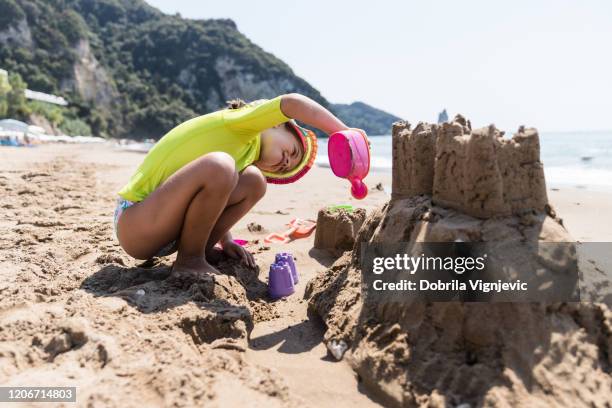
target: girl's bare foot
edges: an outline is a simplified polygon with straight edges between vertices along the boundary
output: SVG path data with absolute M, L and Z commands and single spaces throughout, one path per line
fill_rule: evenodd
M 198 280 L 207 276 L 220 273 L 219 271 L 209 264 L 203 256 L 184 257 L 178 256 L 172 268 L 171 277 L 175 279 L 186 280 Z

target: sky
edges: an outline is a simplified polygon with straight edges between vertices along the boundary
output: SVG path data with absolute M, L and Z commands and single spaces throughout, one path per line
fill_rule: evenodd
M 435 121 L 443 107 L 452 115 L 460 113 L 469 118 L 476 127 L 494 123 L 503 130 L 514 131 L 521 124 L 536 127 L 542 131 L 612 130 L 612 2 L 605 0 L 476 1 L 326 0 L 293 1 L 253 0 L 204 1 L 199 0 L 145 0 L 169 15 L 179 12 L 185 19 L 230 18 L 236 22 L 238 29 L 258 45 L 290 65 L 296 74 L 305 79 L 332 103 L 348 103 L 362 101 L 414 123 L 421 121 Z

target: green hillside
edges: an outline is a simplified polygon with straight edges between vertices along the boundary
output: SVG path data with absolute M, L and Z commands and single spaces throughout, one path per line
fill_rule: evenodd
M 331 108 L 335 113 L 339 117 L 348 119 L 348 123 L 353 127 L 365 129 L 369 135 L 386 135 L 391 133 L 391 124 L 396 121 L 400 120 L 400 118 L 371 106 L 362 102 L 355 102 L 351 104 L 332 104 Z
M 233 21 L 216 19 L 198 20 L 185 19 L 177 15 L 167 15 L 139 0 L 0 0 L 0 67 L 20 76 L 30 89 L 62 95 L 71 102 L 70 108 L 62 108 L 61 118 L 55 108 L 54 120 L 59 127 L 81 122 L 97 135 L 137 138 L 158 137 L 183 120 L 224 106 L 226 100 L 238 97 L 247 100 L 272 97 L 286 92 L 297 92 L 307 95 L 334 111 L 350 125 L 362 127 L 371 133 L 379 133 L 379 129 L 388 128 L 395 118 L 362 104 L 356 109 L 331 104 L 313 87 L 295 74 L 287 64 L 253 43 L 238 31 Z M 51 115 L 45 107 L 36 106 L 24 109 L 22 116 L 33 112 L 43 116 Z

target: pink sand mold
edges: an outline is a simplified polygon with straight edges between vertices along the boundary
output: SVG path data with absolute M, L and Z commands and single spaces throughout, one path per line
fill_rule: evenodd
M 347 179 L 351 184 L 351 193 L 355 199 L 362 199 L 366 197 L 368 192 L 367 186 L 361 181 L 368 175 L 370 164 L 370 152 L 369 143 L 365 134 L 356 130 L 350 129 L 333 133 L 330 137 L 328 143 L 328 155 L 331 169 L 336 176 Z
M 296 267 L 294 259 L 291 253 L 286 252 L 276 253 L 275 259 L 275 263 L 286 263 L 289 265 L 294 284 L 294 285 L 299 283 L 299 278 Z
M 288 296 L 295 292 L 294 284 L 290 266 L 286 263 L 273 263 L 270 267 L 269 273 L 268 288 L 269 293 L 272 298 L 276 299 Z

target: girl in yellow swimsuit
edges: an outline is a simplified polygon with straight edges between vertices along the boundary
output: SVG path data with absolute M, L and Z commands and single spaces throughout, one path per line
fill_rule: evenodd
M 326 109 L 307 97 L 297 94 L 286 94 L 267 101 L 258 101 L 250 104 L 236 103 L 232 107 L 191 119 L 177 126 L 160 139 L 149 152 L 135 173 L 119 193 L 120 198 L 115 213 L 115 231 L 120 245 L 133 258 L 144 259 L 167 252 L 172 246 L 179 251 L 171 273 L 194 275 L 217 272 L 209 263 L 215 243 L 220 243 L 224 253 L 233 258 L 241 258 L 247 265 L 254 267 L 255 263 L 251 253 L 233 241 L 230 228 L 250 210 L 265 194 L 267 182 L 280 184 L 294 182 L 305 174 L 313 164 L 316 154 L 316 138 L 312 132 L 297 125 L 293 118 L 329 133 L 348 129 L 346 125 Z

